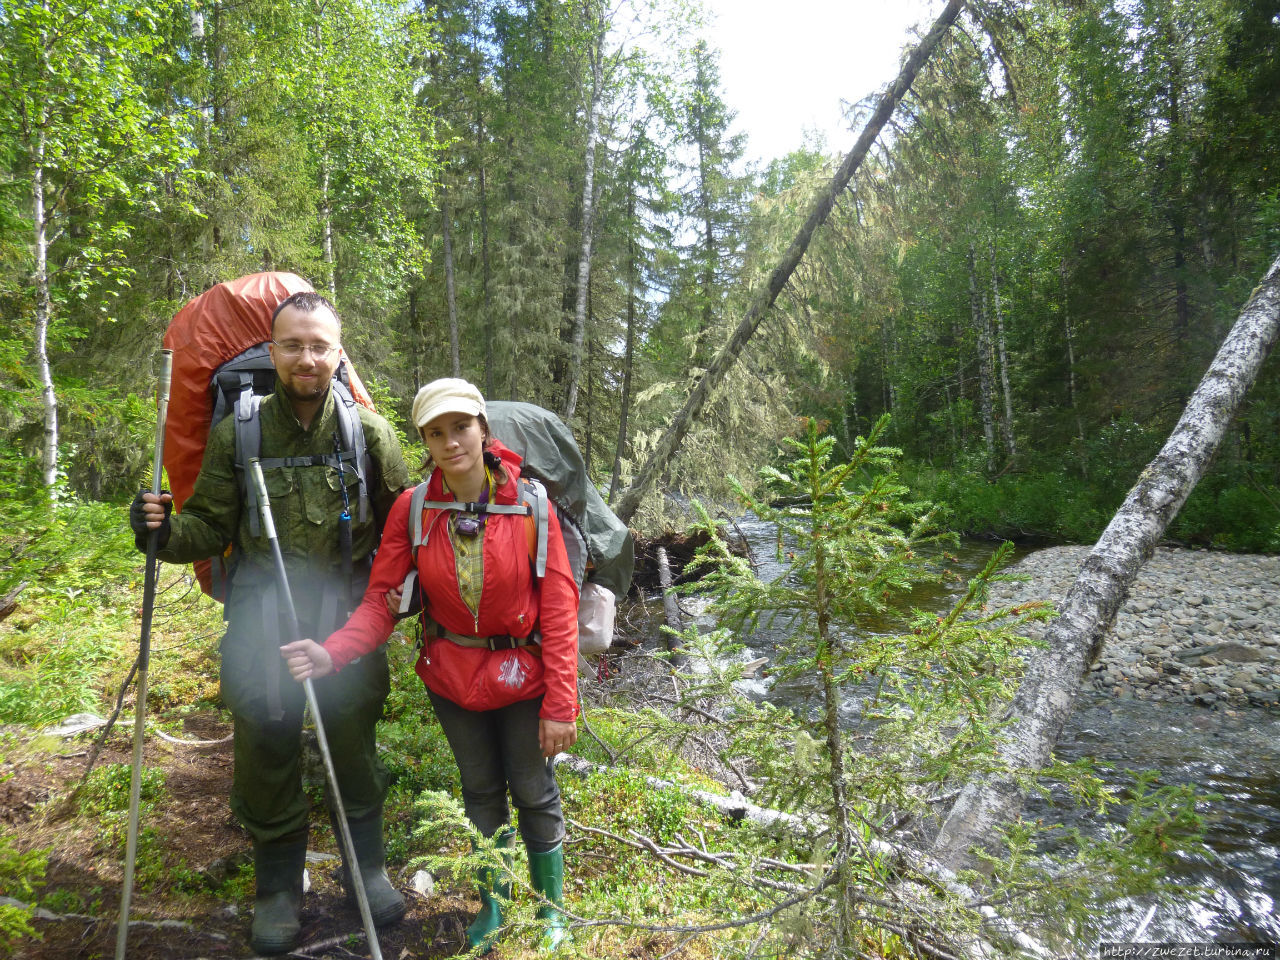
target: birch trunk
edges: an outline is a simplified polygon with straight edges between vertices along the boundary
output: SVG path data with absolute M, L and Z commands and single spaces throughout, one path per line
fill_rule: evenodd
M 960 12 L 963 0 L 950 0 L 920 43 L 906 60 L 898 76 L 882 96 L 857 141 L 830 182 L 816 198 L 804 223 L 779 262 L 753 297 L 743 318 L 691 391 L 685 403 L 656 445 L 653 452 L 622 496 L 615 512 L 625 522 L 630 522 L 647 490 L 668 465 L 692 425 L 696 421 L 712 392 L 722 381 L 790 278 L 806 251 L 817 228 L 825 222 L 839 195 L 848 185 L 879 133 L 909 89 L 919 70 L 928 59 Z
M 461 377 L 459 333 L 456 300 L 451 225 L 451 212 L 449 206 L 447 185 L 442 181 L 440 186 L 443 251 L 447 307 L 450 343 L 451 375 L 456 378 Z
M 592 89 L 588 110 L 587 139 L 582 200 L 582 233 L 572 337 L 572 348 L 562 420 L 570 421 L 575 412 L 581 376 L 592 246 L 595 159 L 599 124 L 599 106 L 602 93 L 602 61 L 604 53 L 605 31 L 601 24 L 595 44 L 591 51 Z
M 417 291 L 414 285 L 410 284 L 408 294 L 409 322 L 412 339 L 412 346 L 410 351 L 412 355 L 412 367 L 413 389 L 415 393 L 422 385 L 420 358 L 422 354 L 423 339 L 417 308 Z
M 1040 769 L 1048 762 L 1061 729 L 1071 712 L 1082 681 L 1096 657 L 1134 580 L 1214 456 L 1230 423 L 1280 333 L 1280 259 L 1276 260 L 1245 306 L 1161 451 L 1144 471 L 1086 560 L 1046 638 L 1047 646 L 1031 664 L 1011 707 L 1012 720 L 1001 742 L 998 755 L 1011 771 Z M 965 786 L 943 825 L 935 844 L 935 856 L 949 866 L 971 865 L 974 845 L 992 846 L 995 828 L 1018 815 L 1024 796 L 1013 778 L 996 774 Z
M 911 876 L 945 889 L 963 902 L 982 904 L 976 908 L 986 933 L 996 942 L 1019 948 L 1025 956 L 1038 959 L 1051 957 L 1047 948 L 999 914 L 992 906 L 982 903 L 982 895 L 960 880 L 957 874 L 918 850 L 872 836 L 865 841 L 868 854 Z M 728 796 L 696 788 L 674 781 L 646 775 L 644 781 L 655 792 L 676 791 L 712 809 L 732 823 L 749 823 L 762 832 L 790 836 L 804 844 L 825 833 L 826 820 L 812 814 L 802 815 L 758 806 L 737 790 Z M 572 754 L 559 753 L 551 761 L 557 771 L 567 770 L 582 778 L 615 769 Z M 960 955 L 984 960 L 997 955 L 994 946 L 980 941 L 957 945 L 965 951 Z
M 619 425 L 607 502 L 611 505 L 620 483 L 622 461 L 627 441 L 632 385 L 632 377 L 636 319 L 636 268 L 637 252 L 635 238 L 635 190 L 634 177 L 628 178 L 627 221 L 630 226 L 627 241 L 627 290 L 626 329 L 623 362 L 623 378 L 620 402 Z
M 58 469 L 58 417 L 56 392 L 52 378 L 48 347 L 48 336 L 52 315 L 52 307 L 48 269 L 48 227 L 45 198 L 45 138 L 41 133 L 36 139 L 32 153 L 32 203 L 34 227 L 35 263 L 33 275 L 36 293 L 35 349 L 44 415 L 42 463 L 42 482 L 47 491 L 51 492 L 56 482 Z
M 584 440 L 582 447 L 584 466 L 589 477 L 591 473 L 592 455 L 594 443 L 594 417 L 595 409 L 593 401 L 593 362 L 595 354 L 595 343 L 593 339 L 588 338 L 585 345 L 585 356 L 584 377 L 586 385 L 585 390 L 585 419 Z M 593 305 L 589 299 L 587 314 L 587 323 L 594 325 Z
M 490 308 L 490 293 L 491 271 L 489 244 L 488 217 L 484 147 L 485 133 L 483 111 L 479 104 L 480 90 L 477 76 L 476 140 L 478 163 L 479 209 L 481 238 L 481 321 L 485 342 L 485 396 L 494 396 L 494 341 L 495 335 Z
M 988 474 L 995 471 L 995 444 L 993 395 L 994 390 L 989 322 L 986 309 L 985 294 L 979 296 L 976 275 L 976 261 L 974 245 L 969 243 L 969 291 L 972 323 L 976 332 L 979 368 L 980 403 Z
M 957 415 L 956 408 L 953 403 L 949 382 L 944 378 L 943 383 L 945 400 L 948 413 L 947 417 L 951 443 L 950 463 L 954 464 L 959 446 L 958 432 L 956 423 Z
M 1077 428 L 1077 437 L 1083 444 L 1084 438 L 1083 423 L 1079 412 L 1075 366 L 1074 329 L 1069 307 L 1066 260 L 1061 259 L 1059 271 L 1061 286 L 1064 332 L 1067 350 L 1069 402 L 1074 414 Z
M 327 155 L 322 161 L 321 176 L 321 205 L 320 212 L 322 223 L 323 261 L 326 266 L 328 294 L 331 300 L 336 300 L 336 273 L 333 242 L 332 210 L 330 196 L 330 167 Z
M 1014 417 L 1012 397 L 1009 376 L 1009 368 L 1004 320 L 999 288 L 999 272 L 996 254 L 996 246 L 993 238 L 990 245 L 993 306 L 996 320 L 996 341 L 999 365 L 999 373 L 1004 407 L 1003 432 L 1007 452 L 1010 461 L 1016 459 L 1017 453 L 1014 425 Z

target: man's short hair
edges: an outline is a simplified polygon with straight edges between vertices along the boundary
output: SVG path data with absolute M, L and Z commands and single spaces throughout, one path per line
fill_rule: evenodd
M 341 328 L 341 320 L 333 304 L 324 296 L 314 291 L 302 291 L 291 295 L 279 303 L 272 315 L 271 326 L 272 336 L 274 336 L 276 318 L 286 307 L 293 306 L 301 313 L 310 314 L 321 308 L 328 308 Z

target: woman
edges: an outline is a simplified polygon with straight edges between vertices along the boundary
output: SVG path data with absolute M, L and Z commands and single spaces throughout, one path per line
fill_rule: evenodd
M 509 847 L 507 791 L 517 807 L 533 887 L 550 902 L 538 910 L 545 923 L 543 947 L 554 951 L 567 935 L 562 906 L 564 821 L 553 769 L 546 760 L 576 742 L 577 592 L 554 511 L 549 511 L 546 575 L 538 580 L 529 559 L 533 519 L 520 514 L 445 508 L 451 502 L 478 507 L 519 502 L 519 457 L 490 436 L 481 392 L 465 380 L 446 378 L 425 385 L 414 398 L 412 417 L 427 447 L 430 472 L 422 521 L 423 542 L 414 556 L 409 532 L 412 491 L 404 492 L 392 507 L 363 601 L 348 623 L 321 645 L 307 639 L 281 647 L 292 675 L 299 680 L 336 671 L 385 642 L 395 622 L 386 602 L 415 565 L 429 629 L 416 666 L 459 766 L 466 814 L 483 835 Z M 478 877 L 483 908 L 467 931 L 468 946 L 488 948 L 494 942 L 510 887 L 488 870 Z

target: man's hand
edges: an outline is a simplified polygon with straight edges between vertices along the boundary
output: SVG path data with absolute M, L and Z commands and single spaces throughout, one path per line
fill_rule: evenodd
M 294 679 L 301 682 L 309 678 L 320 678 L 333 672 L 333 663 L 330 655 L 323 646 L 309 639 L 304 639 L 281 646 L 280 650 Z
M 550 758 L 566 750 L 576 742 L 577 736 L 576 722 L 564 722 L 545 719 L 540 719 L 539 726 L 539 741 L 544 757 Z
M 153 530 L 159 530 L 159 546 L 163 548 L 167 544 L 170 533 L 170 524 L 169 519 L 172 509 L 172 495 L 167 492 L 157 495 L 148 491 L 139 491 L 130 507 L 129 516 L 130 526 L 135 535 L 135 546 L 141 551 L 146 551 L 148 534 Z

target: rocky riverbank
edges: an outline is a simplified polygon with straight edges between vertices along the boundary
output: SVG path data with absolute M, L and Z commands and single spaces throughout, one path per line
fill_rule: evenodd
M 1177 700 L 1204 706 L 1254 705 L 1280 708 L 1280 556 L 1242 555 L 1162 547 L 1142 571 L 1085 683 L 1087 688 L 1126 698 Z M 1090 548 L 1070 546 L 1038 550 L 1014 564 L 1007 572 L 1028 575 L 1028 582 L 995 584 L 991 593 L 995 602 L 1021 602 L 1034 599 L 1060 604 Z M 1033 626 L 1039 634 L 1045 625 Z

